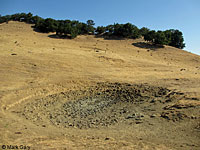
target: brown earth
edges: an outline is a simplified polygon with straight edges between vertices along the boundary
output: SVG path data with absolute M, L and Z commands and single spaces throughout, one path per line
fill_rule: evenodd
M 5 145 L 18 145 L 28 146 L 32 149 L 62 150 L 67 149 L 134 149 L 170 150 L 168 149 L 186 150 L 190 149 L 195 150 L 200 149 L 200 56 L 178 49 L 169 46 L 159 47 L 155 47 L 146 43 L 142 39 L 134 40 L 123 40 L 115 39 L 111 40 L 89 36 L 80 36 L 73 40 L 67 39 L 57 39 L 51 34 L 38 33 L 33 31 L 30 24 L 15 22 L 0 24 L 0 134 L 0 149 Z

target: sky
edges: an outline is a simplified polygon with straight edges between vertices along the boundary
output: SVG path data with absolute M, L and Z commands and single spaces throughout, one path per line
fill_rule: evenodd
M 27 13 L 29 12 L 44 18 L 63 19 L 78 20 L 82 22 L 85 22 L 90 19 L 94 20 L 96 26 L 113 24 L 114 23 L 125 23 L 129 22 L 135 25 L 140 28 L 146 27 L 152 30 L 158 30 L 177 29 L 183 32 L 183 35 L 185 40 L 186 46 L 184 49 L 190 52 L 200 55 L 200 0 L 0 0 L 0 15 L 9 15 L 23 12 Z

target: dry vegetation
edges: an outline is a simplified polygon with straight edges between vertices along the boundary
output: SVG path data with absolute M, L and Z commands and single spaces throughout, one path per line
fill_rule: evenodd
M 153 149 L 167 149 L 186 149 L 200 149 L 199 143 L 200 139 L 200 56 L 178 49 L 168 46 L 163 48 L 148 46 L 142 39 L 132 40 L 106 40 L 102 38 L 95 38 L 91 35 L 85 36 L 79 36 L 75 39 L 58 39 L 49 37 L 50 34 L 38 33 L 33 31 L 30 24 L 10 21 L 8 24 L 4 23 L 0 25 L 0 134 L 0 144 L 22 145 L 27 145 L 34 149 L 60 149 Z

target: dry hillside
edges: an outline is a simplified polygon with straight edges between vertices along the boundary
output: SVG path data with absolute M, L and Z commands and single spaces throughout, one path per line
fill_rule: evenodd
M 58 149 L 129 149 L 158 149 L 156 150 L 183 149 L 200 149 L 200 56 L 175 48 L 168 46 L 162 48 L 150 46 L 141 39 L 133 40 L 105 39 L 92 36 L 80 36 L 73 40 L 67 39 L 57 39 L 51 34 L 40 33 L 33 31 L 30 24 L 10 21 L 7 25 L 6 23 L 0 24 L 0 141 L 0 145 L 20 145 L 29 146 L 34 150 L 43 149 L 51 150 Z

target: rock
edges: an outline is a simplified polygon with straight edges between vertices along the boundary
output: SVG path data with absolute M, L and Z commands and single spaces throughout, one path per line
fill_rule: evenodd
M 167 103 L 172 102 L 172 99 L 167 99 L 165 102 Z
M 136 120 L 143 120 L 139 117 L 138 117 L 136 118 L 134 119 Z
M 153 118 L 156 117 L 156 116 L 157 115 L 153 114 L 149 117 Z
M 22 132 L 15 132 L 15 134 L 22 134 Z
M 191 116 L 191 119 L 197 119 L 197 117 L 195 116 Z
M 73 126 L 73 124 L 71 123 L 69 123 L 68 126 Z
M 151 103 L 155 103 L 156 101 L 154 99 L 149 102 Z
M 131 119 L 135 117 L 131 115 L 129 115 L 124 119 Z
M 105 140 L 109 140 L 111 138 L 106 137 Z
M 179 70 L 182 71 L 187 70 L 183 68 L 181 69 Z
M 186 116 L 184 113 L 177 111 L 169 111 L 165 112 L 162 112 L 161 117 L 167 119 L 167 120 L 171 120 L 175 122 L 175 121 L 179 121 L 185 119 L 183 118 L 187 118 L 187 114 Z
M 144 122 L 141 121 L 137 121 L 136 124 L 140 124 Z

